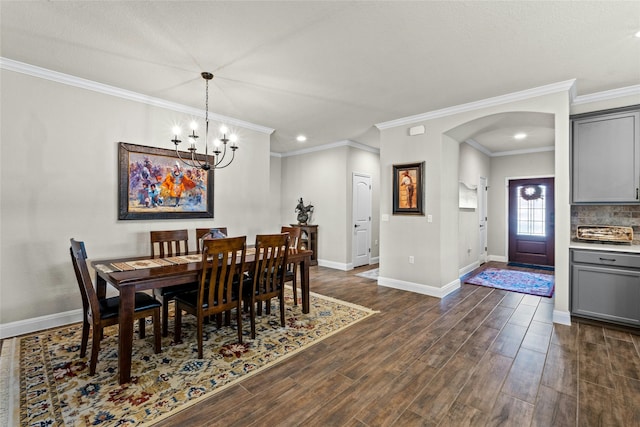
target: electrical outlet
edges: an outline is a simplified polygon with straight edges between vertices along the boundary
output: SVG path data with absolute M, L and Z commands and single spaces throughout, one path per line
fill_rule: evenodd
M 414 264 L 414 256 L 409 256 L 409 262 L 410 264 Z
M 433 217 L 430 213 L 428 216 L 427 214 L 427 219 L 428 223 L 432 223 L 433 221 Z

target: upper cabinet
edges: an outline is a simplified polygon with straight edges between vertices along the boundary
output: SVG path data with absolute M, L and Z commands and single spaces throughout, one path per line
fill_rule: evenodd
M 572 143 L 572 202 L 576 204 L 583 203 L 605 204 L 620 203 L 640 203 L 640 105 L 628 108 L 595 113 L 589 113 L 573 116 L 571 121 Z

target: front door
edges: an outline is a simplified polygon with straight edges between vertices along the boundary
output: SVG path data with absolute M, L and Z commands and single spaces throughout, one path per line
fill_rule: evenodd
M 353 237 L 352 241 L 353 253 L 353 267 L 368 265 L 370 261 L 370 239 L 371 205 L 372 201 L 371 194 L 371 177 L 363 174 L 353 173 Z
M 509 180 L 509 262 L 514 262 L 550 266 L 554 265 L 554 178 L 535 178 L 527 179 Z

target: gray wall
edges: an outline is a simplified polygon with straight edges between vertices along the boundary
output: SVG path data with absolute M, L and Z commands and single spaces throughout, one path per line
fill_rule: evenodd
M 338 147 L 301 154 L 282 157 L 282 177 L 281 216 L 284 223 L 295 223 L 297 216 L 294 210 L 298 199 L 302 197 L 305 203 L 314 205 L 311 224 L 318 224 L 318 260 L 320 265 L 346 270 L 352 269 L 352 173 L 357 172 L 368 174 L 372 177 L 372 257 L 378 258 L 378 247 L 374 243 L 379 239 L 378 228 L 379 196 L 379 154 L 355 148 L 346 144 Z
M 0 326 L 17 321 L 76 310 L 81 306 L 77 285 L 69 257 L 69 238 L 85 240 L 89 257 L 93 259 L 115 256 L 142 255 L 150 252 L 148 234 L 150 230 L 188 228 L 192 234 L 195 227 L 227 226 L 234 235 L 246 234 L 251 241 L 257 233 L 279 230 L 280 214 L 273 204 L 272 187 L 279 188 L 279 181 L 271 179 L 269 152 L 269 135 L 244 129 L 235 163 L 215 174 L 215 219 L 187 220 L 119 221 L 117 199 L 117 141 L 171 149 L 170 132 L 173 123 L 191 119 L 175 112 L 9 71 L 2 70 L 1 120 L 0 249 Z

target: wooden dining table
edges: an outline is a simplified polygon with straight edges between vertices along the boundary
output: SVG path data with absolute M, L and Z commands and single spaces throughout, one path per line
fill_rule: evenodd
M 106 294 L 106 284 L 110 284 L 118 290 L 120 295 L 119 316 L 119 339 L 118 358 L 119 380 L 120 384 L 129 382 L 131 375 L 131 362 L 134 325 L 133 318 L 136 292 L 141 291 L 197 282 L 199 273 L 201 269 L 201 262 L 194 262 L 125 271 L 110 271 L 104 267 L 116 263 L 157 259 L 158 257 L 143 256 L 112 259 L 95 260 L 91 263 L 96 272 L 96 290 L 99 298 L 104 298 Z M 290 248 L 287 262 L 298 264 L 300 272 L 300 284 L 302 291 L 302 313 L 308 313 L 310 309 L 309 282 L 309 268 L 313 251 Z M 248 270 L 252 269 L 256 254 L 248 251 L 246 258 L 246 266 Z

